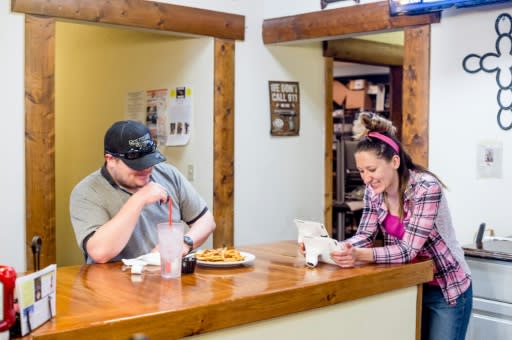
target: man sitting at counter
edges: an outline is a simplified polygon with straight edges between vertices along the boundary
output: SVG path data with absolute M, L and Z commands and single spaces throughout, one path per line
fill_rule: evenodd
M 168 220 L 169 210 L 169 199 L 172 205 L 172 216 L 174 221 L 184 220 L 190 227 L 184 238 L 183 254 L 189 253 L 193 248 L 203 244 L 215 228 L 215 221 L 204 200 L 181 173 L 175 167 L 163 162 L 167 159 L 158 151 L 147 127 L 139 122 L 127 120 L 115 122 L 106 132 L 104 139 L 104 165 L 77 184 L 71 193 L 70 202 L 71 220 L 78 244 L 84 254 L 87 263 L 103 263 L 137 257 L 155 250 L 158 243 L 157 224 Z

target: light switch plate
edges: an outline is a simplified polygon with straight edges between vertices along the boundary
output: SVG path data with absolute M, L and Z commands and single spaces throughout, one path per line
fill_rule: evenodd
M 188 164 L 187 167 L 187 178 L 189 181 L 193 181 L 194 179 L 195 172 L 195 168 L 193 164 Z

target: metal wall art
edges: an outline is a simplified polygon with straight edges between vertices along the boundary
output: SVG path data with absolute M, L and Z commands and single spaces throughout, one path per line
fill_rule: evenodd
M 462 65 L 464 70 L 469 73 L 475 73 L 482 71 L 489 73 L 496 73 L 496 82 L 498 86 L 497 101 L 500 108 L 497 114 L 497 122 L 501 129 L 506 130 L 512 129 L 512 63 L 510 58 L 511 54 L 512 38 L 512 16 L 506 12 L 498 16 L 495 22 L 495 29 L 497 36 L 495 43 L 495 51 L 489 52 L 482 56 L 473 53 L 466 56 L 463 60 Z

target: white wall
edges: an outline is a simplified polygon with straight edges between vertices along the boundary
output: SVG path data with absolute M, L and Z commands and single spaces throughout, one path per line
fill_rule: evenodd
M 245 40 L 236 43 L 235 76 L 235 244 L 239 245 L 296 238 L 297 232 L 293 223 L 294 217 L 323 221 L 324 153 L 324 75 L 321 43 L 297 46 L 264 46 L 262 40 L 262 25 L 265 14 L 278 13 L 273 6 L 279 6 L 282 2 L 264 1 L 264 7 L 261 2 L 248 0 L 244 1 L 166 1 L 170 3 L 191 6 L 204 3 L 204 8 L 235 13 L 245 15 Z M 268 86 L 268 80 L 296 81 L 300 82 L 301 110 L 300 135 L 295 137 L 270 137 L 270 120 Z M 319 9 L 319 1 L 288 2 L 287 10 L 310 9 L 312 4 Z
M 236 107 L 235 132 L 235 244 L 259 243 L 279 239 L 296 239 L 297 232 L 292 221 L 295 217 L 323 221 L 324 153 L 324 78 L 323 61 L 320 43 L 300 46 L 263 46 L 261 32 L 263 9 L 254 1 L 246 18 L 246 40 L 236 45 L 236 90 L 235 95 Z M 298 81 L 300 85 L 301 109 L 300 135 L 295 137 L 271 137 L 269 133 L 270 127 L 268 80 Z
M 18 271 L 25 271 L 25 175 L 24 122 L 24 108 L 23 103 L 24 89 L 23 85 L 24 63 L 24 46 L 23 15 L 10 14 L 10 1 L 0 1 L 0 101 L 2 105 L 2 133 L 4 141 L 1 159 L 0 174 L 2 181 L 2 188 L 0 192 L 0 265 L 11 265 Z
M 512 146 L 511 134 L 512 130 L 504 131 L 497 126 L 496 117 L 498 112 L 496 74 L 483 72 L 472 74 L 465 72 L 462 67 L 463 58 L 471 53 L 482 55 L 495 51 L 496 34 L 494 26 L 497 16 L 505 11 L 512 15 L 512 11 L 501 6 L 487 7 L 470 10 L 454 10 L 444 13 L 441 24 L 432 25 L 431 54 L 430 114 L 430 137 L 429 154 L 430 168 L 442 178 L 449 188 L 448 194 L 454 222 L 459 239 L 463 243 L 471 242 L 480 222 L 487 222 L 487 226 L 494 229 L 499 236 L 512 236 L 512 211 L 509 198 L 512 181 L 510 174 L 512 170 L 512 159 L 510 151 Z M 503 143 L 503 179 L 485 179 L 477 178 L 476 164 L 477 144 L 483 140 L 491 140 Z M 512 59 L 508 56 L 508 67 L 512 67 Z

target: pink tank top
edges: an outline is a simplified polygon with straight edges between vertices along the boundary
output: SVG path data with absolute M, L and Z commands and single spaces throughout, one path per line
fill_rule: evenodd
M 394 236 L 401 240 L 403 237 L 405 231 L 403 223 L 400 221 L 399 217 L 393 215 L 389 213 L 388 213 L 383 222 L 384 228 L 386 232 L 393 236 Z M 427 282 L 427 284 L 432 285 L 439 286 L 439 284 L 436 279 L 431 280 L 433 281 Z
M 404 234 L 404 226 L 403 224 L 398 217 L 388 213 L 383 222 L 384 229 L 391 235 L 396 237 L 401 240 Z

